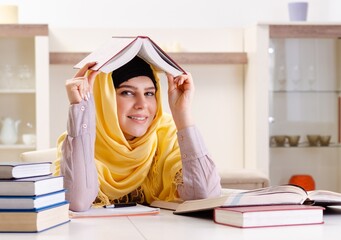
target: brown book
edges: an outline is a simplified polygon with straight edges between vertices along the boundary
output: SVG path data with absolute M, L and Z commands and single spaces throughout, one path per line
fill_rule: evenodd
M 29 211 L 27 210 L 0 210 L 0 232 L 39 232 L 61 225 L 61 224 L 69 222 L 69 204 L 66 202 L 54 205 L 42 209 Z
M 178 76 L 186 72 L 180 66 L 152 40 L 146 36 L 139 36 L 135 37 L 113 37 L 96 50 L 91 53 L 73 67 L 76 68 L 82 68 L 87 62 L 98 62 L 91 70 L 99 70 L 106 73 L 113 71 L 127 63 L 137 55 L 156 68 L 157 70 L 166 72 L 171 74 L 174 76 Z

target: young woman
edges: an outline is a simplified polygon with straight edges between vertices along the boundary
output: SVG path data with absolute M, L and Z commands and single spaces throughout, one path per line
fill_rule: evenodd
M 194 123 L 191 113 L 191 104 L 194 92 L 193 80 L 190 74 L 185 74 L 175 78 L 167 73 L 168 85 L 168 99 L 172 115 L 163 112 L 161 104 L 161 95 L 159 79 L 150 65 L 140 58 L 136 56 L 133 60 L 111 73 L 107 74 L 88 70 L 97 63 L 89 63 L 79 70 L 73 79 L 67 80 L 66 89 L 70 105 L 67 130 L 58 140 L 59 157 L 56 163 L 56 173 L 64 176 L 67 199 L 70 203 L 70 209 L 76 211 L 85 211 L 93 204 L 103 205 L 121 202 L 129 202 L 133 201 L 144 204 L 148 204 L 155 200 L 175 201 L 180 199 L 185 200 L 212 197 L 220 195 L 220 180 L 215 166 Z

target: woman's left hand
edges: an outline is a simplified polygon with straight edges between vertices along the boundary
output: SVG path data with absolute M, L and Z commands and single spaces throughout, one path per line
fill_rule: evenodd
M 194 95 L 194 85 L 192 77 L 190 73 L 187 73 L 174 78 L 171 74 L 167 74 L 168 84 L 168 99 L 170 108 L 172 112 L 173 118 L 178 130 L 194 125 L 191 110 L 191 106 Z

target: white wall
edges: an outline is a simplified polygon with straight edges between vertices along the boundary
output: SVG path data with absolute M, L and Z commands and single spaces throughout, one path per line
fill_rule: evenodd
M 168 34 L 158 35 L 163 38 L 171 36 L 167 41 L 173 42 L 172 38 L 190 35 L 192 43 L 184 47 L 196 51 L 203 48 L 208 48 L 208 51 L 242 51 L 242 40 L 237 40 L 231 44 L 231 36 L 225 39 L 207 34 L 212 29 L 218 28 L 221 32 L 229 28 L 241 29 L 246 26 L 253 25 L 257 22 L 279 22 L 288 21 L 287 4 L 290 0 L 173 0 L 166 1 L 158 0 L 97 0 L 93 1 L 85 0 L 0 0 L 0 4 L 15 4 L 19 6 L 19 23 L 38 23 L 49 24 L 50 30 L 50 51 L 89 51 L 105 40 L 104 35 L 93 34 L 93 29 L 162 29 Z M 194 108 L 198 124 L 215 159 L 218 163 L 221 172 L 234 168 L 239 168 L 243 167 L 243 81 L 242 66 L 203 66 L 185 66 L 195 77 L 197 92 Z M 71 77 L 74 72 L 71 66 L 59 66 L 51 66 L 50 72 L 51 78 L 51 143 L 54 147 L 54 141 L 60 132 L 65 129 L 67 104 L 64 86 L 65 79 Z M 338 0 L 308 0 L 309 5 L 308 22 L 340 21 L 341 16 L 338 12 L 341 4 Z M 69 42 L 70 34 L 58 34 L 58 28 L 68 31 L 75 36 L 82 36 L 82 40 L 75 45 Z M 200 32 L 199 36 L 186 32 L 186 29 L 197 29 L 196 33 Z M 155 39 L 160 43 L 165 39 Z M 184 40 L 183 44 L 187 45 L 188 41 Z M 177 34 L 169 33 L 176 30 Z M 111 35 L 112 31 L 105 33 Z M 225 40 L 226 45 L 222 46 Z
M 53 27 L 145 27 L 199 27 L 220 27 L 243 26 L 253 24 L 259 21 L 284 21 L 288 20 L 287 3 L 294 0 L 171 0 L 167 1 L 163 0 L 97 0 L 93 1 L 87 0 L 0 0 L 0 4 L 17 4 L 19 7 L 19 23 L 47 23 Z M 308 18 L 309 21 L 326 21 L 330 20 L 337 21 L 341 19 L 339 12 L 341 1 L 337 0 L 307 0 L 310 4 Z

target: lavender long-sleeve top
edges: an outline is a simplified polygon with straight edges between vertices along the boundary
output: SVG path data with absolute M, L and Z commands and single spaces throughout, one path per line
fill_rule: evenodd
M 66 197 L 70 204 L 70 209 L 76 211 L 82 211 L 87 210 L 95 199 L 98 193 L 98 185 L 97 172 L 94 159 L 95 125 L 95 111 L 93 97 L 88 101 L 83 101 L 78 104 L 70 105 L 67 127 L 68 134 L 63 143 L 62 149 L 61 174 L 64 175 L 64 186 L 67 190 Z M 215 165 L 210 157 L 201 135 L 196 127 L 192 126 L 181 130 L 177 133 L 180 150 L 182 158 L 182 166 L 183 184 L 179 185 L 177 189 L 180 197 L 184 200 L 197 199 L 219 196 L 221 191 L 220 179 Z

